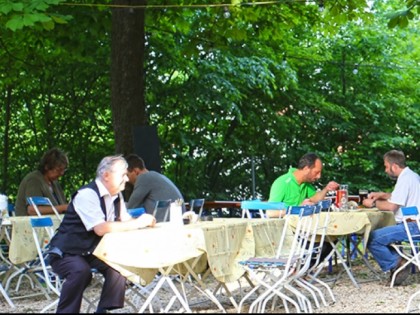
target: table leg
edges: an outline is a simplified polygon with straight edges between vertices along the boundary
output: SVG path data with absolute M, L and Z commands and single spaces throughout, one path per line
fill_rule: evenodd
M 346 259 L 341 255 L 340 251 L 337 247 L 336 243 L 327 235 L 327 239 L 333 248 L 328 258 L 335 252 L 337 256 L 343 267 L 347 273 L 349 277 L 353 283 L 357 288 L 360 288 L 360 286 L 357 282 L 355 278 L 352 273 L 351 269 L 349 267 L 346 262 Z
M 360 255 L 364 263 L 372 272 L 376 277 L 379 281 L 381 278 L 380 274 L 374 269 L 374 268 L 370 263 L 368 260 L 366 253 L 364 253 L 359 249 L 359 245 L 363 242 L 363 238 L 359 236 L 356 235 L 356 239 L 348 237 L 349 241 L 349 243 L 353 244 L 354 248 L 352 249 L 351 250 L 349 246 L 348 248 L 348 252 L 347 256 L 351 258 L 355 253 Z
M 201 256 L 200 256 L 195 259 L 191 265 L 187 261 L 183 262 L 183 265 L 187 268 L 187 272 L 185 275 L 181 275 L 182 279 L 181 280 L 183 283 L 188 279 L 190 275 L 196 280 L 199 285 L 199 287 L 195 286 L 197 290 L 198 290 L 210 299 L 222 312 L 226 312 L 224 308 L 220 303 L 218 300 L 211 291 L 207 287 L 203 280 L 195 273 L 193 269 L 198 262 Z M 207 272 L 206 270 L 205 274 L 206 276 Z M 184 294 L 186 294 L 185 291 Z
M 151 303 L 158 292 L 164 283 L 167 282 L 175 295 L 171 299 L 168 304 L 164 312 L 168 312 L 171 307 L 176 299 L 177 299 L 186 312 L 191 313 L 191 310 L 187 302 L 176 287 L 171 278 L 170 273 L 174 266 L 174 265 L 164 268 L 159 268 L 160 273 L 161 271 L 161 276 L 159 280 L 140 309 L 138 313 L 144 313 L 144 312 L 148 306 L 151 306 Z

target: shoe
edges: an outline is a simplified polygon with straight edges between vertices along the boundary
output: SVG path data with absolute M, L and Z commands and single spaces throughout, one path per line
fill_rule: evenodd
M 406 280 L 409 275 L 410 271 L 410 264 L 408 264 L 405 268 L 398 272 L 399 273 L 395 276 L 394 285 L 395 286 L 399 286 Z M 403 265 L 407 263 L 408 262 L 404 259 L 401 259 L 400 261 L 395 268 L 391 271 L 391 275 L 390 282 L 392 281 L 392 278 L 396 270 L 400 268 Z

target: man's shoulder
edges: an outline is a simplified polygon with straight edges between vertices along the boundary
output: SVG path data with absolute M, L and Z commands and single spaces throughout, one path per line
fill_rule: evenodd
M 418 179 L 418 180 L 420 179 L 420 175 L 416 172 L 408 167 L 407 168 L 408 172 Z
M 278 182 L 290 182 L 294 177 L 293 173 L 295 169 L 296 168 L 290 168 L 287 172 L 279 176 L 275 181 Z
M 419 174 L 412 170 L 408 167 L 406 167 L 402 172 L 399 177 L 400 180 L 400 178 L 403 179 L 405 181 L 406 179 L 410 180 L 414 180 L 415 181 L 420 182 L 420 178 Z
M 145 173 L 140 175 L 140 176 L 137 177 L 143 179 L 160 178 L 164 176 L 164 175 L 158 172 L 151 170 L 149 170 L 149 171 Z
M 152 182 L 155 185 L 165 185 L 169 180 L 170 182 L 169 178 L 162 174 L 158 172 L 154 171 L 149 171 L 145 173 L 138 176 L 136 180 L 136 185 L 134 186 L 143 185 L 150 186 Z

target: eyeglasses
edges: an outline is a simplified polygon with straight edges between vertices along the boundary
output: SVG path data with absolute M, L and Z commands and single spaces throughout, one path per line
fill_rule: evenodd
M 57 173 L 64 174 L 67 170 L 67 168 L 59 167 L 58 167 L 54 169 Z

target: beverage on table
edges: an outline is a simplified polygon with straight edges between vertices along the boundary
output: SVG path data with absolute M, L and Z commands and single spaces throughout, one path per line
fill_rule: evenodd
M 369 191 L 366 189 L 359 189 L 359 204 L 362 205 L 363 205 L 363 200 L 367 198 L 368 196 Z
M 339 190 L 337 190 L 336 199 L 336 205 L 339 209 L 343 211 L 347 210 L 348 206 L 348 185 L 346 184 L 341 184 Z

